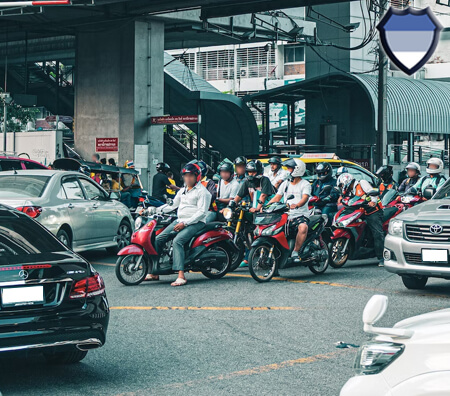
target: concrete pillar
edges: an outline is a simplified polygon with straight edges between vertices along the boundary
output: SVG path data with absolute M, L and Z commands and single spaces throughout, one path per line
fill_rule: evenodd
M 75 97 L 75 120 L 76 124 L 75 139 L 76 150 L 86 159 L 90 159 L 95 150 L 95 137 L 119 137 L 119 153 L 100 153 L 101 157 L 115 157 L 121 166 L 128 160 L 134 160 L 137 165 L 141 165 L 141 178 L 145 188 L 151 188 L 148 170 L 154 171 L 153 161 L 163 161 L 163 126 L 150 126 L 150 116 L 163 115 L 164 74 L 164 26 L 162 22 L 143 22 L 139 21 L 123 25 L 116 29 L 92 33 L 80 33 L 77 39 L 77 53 Z M 140 154 L 139 158 L 135 157 L 136 151 Z M 143 146 L 147 147 L 144 157 Z

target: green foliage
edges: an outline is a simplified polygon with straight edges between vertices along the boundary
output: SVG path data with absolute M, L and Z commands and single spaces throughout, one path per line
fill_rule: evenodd
M 7 132 L 18 132 L 26 129 L 26 124 L 30 121 L 34 121 L 37 117 L 39 110 L 35 108 L 26 108 L 16 104 L 13 102 L 7 106 Z M 1 129 L 3 129 L 4 115 L 4 101 L 0 99 L 0 115 Z

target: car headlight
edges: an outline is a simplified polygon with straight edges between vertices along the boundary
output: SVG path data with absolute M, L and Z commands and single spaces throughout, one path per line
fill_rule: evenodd
M 401 220 L 396 219 L 392 219 L 389 223 L 388 229 L 388 233 L 391 235 L 396 236 L 401 236 L 403 232 L 403 221 Z
M 354 368 L 358 376 L 359 375 L 365 375 L 378 374 L 399 357 L 403 353 L 405 346 L 401 344 L 386 342 L 372 342 L 361 346 L 356 357 Z
M 222 213 L 225 219 L 228 220 L 232 219 L 233 215 L 233 210 L 230 208 L 228 207 L 224 209 Z

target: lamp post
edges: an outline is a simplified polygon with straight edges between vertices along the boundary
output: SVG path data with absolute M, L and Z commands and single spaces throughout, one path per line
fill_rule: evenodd
M 3 151 L 6 152 L 7 150 L 7 145 L 6 147 L 7 141 L 7 107 L 12 101 L 12 97 L 11 99 L 10 93 L 1 93 L 0 95 L 0 99 L 3 100 L 4 108 L 3 132 Z

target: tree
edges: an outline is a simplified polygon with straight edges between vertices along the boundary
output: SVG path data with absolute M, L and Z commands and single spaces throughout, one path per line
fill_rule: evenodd
M 37 117 L 39 110 L 35 108 L 26 108 L 21 106 L 13 102 L 7 106 L 7 132 L 18 132 L 24 130 L 26 126 L 29 121 L 34 121 Z M 0 100 L 1 107 L 0 108 L 0 114 L 1 128 L 3 131 L 4 115 L 4 101 Z M 4 92 L 1 89 L 0 92 Z

